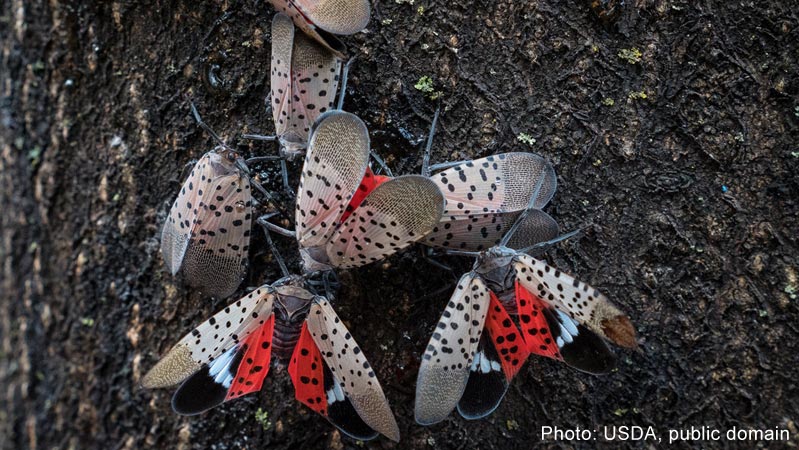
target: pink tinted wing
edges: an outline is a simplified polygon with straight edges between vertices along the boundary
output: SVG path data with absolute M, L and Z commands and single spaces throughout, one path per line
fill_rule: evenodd
M 302 33 L 295 33 L 291 64 L 291 91 L 289 119 L 285 133 L 289 134 L 293 140 L 307 144 L 310 127 L 322 113 L 333 109 L 339 82 L 341 66 L 341 60 L 324 47 L 320 45 Z
M 392 178 L 386 176 L 374 174 L 372 170 L 368 167 L 359 186 L 354 195 L 347 206 L 344 215 L 340 218 L 343 223 L 349 216 L 363 201 L 374 189 L 383 183 L 390 180 Z
M 463 394 L 470 376 L 470 370 L 476 354 L 483 330 L 490 303 L 490 291 L 477 273 L 471 272 L 461 277 L 429 341 L 421 362 L 417 378 L 415 405 L 415 419 L 419 424 L 428 425 L 442 421 L 455 409 Z
M 522 211 L 477 214 L 470 216 L 461 216 L 439 223 L 425 240 L 425 244 L 433 247 L 457 249 L 467 251 L 481 251 L 500 243 L 506 233 L 521 215 Z M 515 249 L 521 249 L 535 244 L 553 239 L 558 236 L 559 227 L 556 221 L 543 211 L 539 210 L 532 210 L 522 221 L 509 241 L 506 246 Z
M 191 206 L 197 215 L 185 255 L 182 271 L 188 284 L 211 296 L 225 297 L 233 293 L 242 281 L 246 269 L 251 230 L 252 208 L 252 199 L 249 179 L 234 169 L 233 173 L 200 181 L 198 192 L 202 192 L 200 203 Z
M 289 0 L 269 0 L 279 13 L 284 13 L 290 17 L 296 27 L 322 45 L 337 56 L 343 58 L 346 51 L 344 44 L 333 35 L 329 33 L 325 33 L 306 17 L 293 1 Z
M 292 52 L 295 32 L 293 22 L 284 14 L 277 14 L 273 19 L 271 32 L 272 42 L 270 94 L 273 117 L 277 136 L 283 136 L 288 129 L 291 118 L 292 104 L 291 85 L 292 81 L 291 66 Z
M 539 180 L 543 179 L 543 184 L 532 207 L 541 209 L 554 195 L 557 183 L 554 167 L 540 156 L 530 153 L 512 152 L 495 155 L 464 163 L 430 176 L 438 183 L 448 202 L 445 215 L 470 214 L 480 212 L 519 211 L 527 208 Z
M 395 441 L 399 441 L 399 428 L 374 371 L 355 340 L 326 299 L 317 296 L 312 305 L 306 321 L 310 334 L 330 372 L 326 374 L 325 386 L 328 400 L 327 408 L 328 419 L 346 432 L 349 424 L 359 424 L 360 420 L 370 428 Z
M 368 24 L 370 17 L 370 4 L 368 0 L 294 0 L 295 5 L 301 10 L 303 15 L 309 22 L 330 33 L 340 35 L 351 35 L 364 29 Z
M 479 251 L 497 244 L 519 216 L 530 204 L 530 200 L 539 180 L 543 180 L 537 199 L 532 206 L 537 209 L 543 207 L 554 194 L 558 182 L 552 165 L 537 155 L 517 152 L 496 155 L 468 162 L 436 174 L 431 177 L 439 185 L 447 200 L 446 207 L 441 222 L 424 242 L 430 246 L 471 251 Z M 553 220 L 547 224 L 541 223 L 545 228 L 538 234 L 543 235 L 555 225 Z
M 161 236 L 161 251 L 168 269 L 174 276 L 180 270 L 190 240 L 192 228 L 195 223 L 197 216 L 194 206 L 199 204 L 201 195 L 198 194 L 201 182 L 214 176 L 214 169 L 210 162 L 214 152 L 208 152 L 194 165 L 187 179 L 182 186 L 178 196 L 171 208 L 168 216 L 163 226 Z
M 327 247 L 327 253 L 331 265 L 341 268 L 352 268 L 380 260 L 400 250 L 425 237 L 439 221 L 444 204 L 443 196 L 437 186 L 428 178 L 416 175 L 410 175 L 392 179 L 381 184 L 370 193 L 352 213 L 333 236 Z
M 517 254 L 514 258 L 513 267 L 520 286 L 537 298 L 548 305 L 567 314 L 571 318 L 603 337 L 621 346 L 631 348 L 637 347 L 635 330 L 628 316 L 616 307 L 604 294 L 571 276 L 556 269 L 539 260 L 524 254 Z
M 159 388 L 171 386 L 180 383 L 199 370 L 205 365 L 211 364 L 222 355 L 244 341 L 253 333 L 267 323 L 273 312 L 274 290 L 269 286 L 263 286 L 229 305 L 201 324 L 180 340 L 141 380 L 144 388 Z
M 321 116 L 312 130 L 298 189 L 295 220 L 297 239 L 302 248 L 311 248 L 325 245 L 335 231 L 346 208 L 365 173 L 369 156 L 369 137 L 365 124 L 355 115 L 341 111 L 330 111 Z

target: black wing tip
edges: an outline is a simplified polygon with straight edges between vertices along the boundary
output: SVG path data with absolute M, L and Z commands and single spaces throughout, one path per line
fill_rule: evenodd
M 574 342 L 566 346 L 561 349 L 561 355 L 565 363 L 574 368 L 583 372 L 596 375 L 603 375 L 611 372 L 617 367 L 617 358 L 607 345 L 603 339 L 583 325 L 578 326 L 579 334 L 574 338 Z
M 414 419 L 417 424 L 423 426 L 429 426 L 434 425 L 441 422 L 446 419 L 446 415 L 445 417 L 438 418 L 435 418 L 431 420 L 425 420 L 419 417 L 419 413 L 417 410 L 414 415 Z
M 177 393 L 173 396 L 171 405 L 173 410 L 179 415 L 188 416 L 193 416 L 201 414 L 219 405 L 224 401 L 224 396 L 222 401 L 215 402 L 201 403 L 191 399 L 184 398 L 183 396 L 178 397 Z
M 488 373 L 480 373 L 472 371 L 468 383 L 463 395 L 457 405 L 458 412 L 464 419 L 471 420 L 477 420 L 486 417 L 495 411 L 501 403 L 507 391 L 509 385 L 503 373 L 499 371 L 492 371 Z
M 372 433 L 367 434 L 363 433 L 359 433 L 354 431 L 349 431 L 340 426 L 335 423 L 331 422 L 342 434 L 350 438 L 357 440 L 364 441 L 368 441 L 376 439 L 380 434 L 380 433 L 372 429 L 371 428 Z
M 225 401 L 228 391 L 225 387 L 218 383 L 211 377 L 207 366 L 200 371 L 196 373 L 187 379 L 178 389 L 173 396 L 171 404 L 174 411 L 179 414 L 188 416 L 197 415 L 209 410 Z
M 493 405 L 486 409 L 477 409 L 473 411 L 469 411 L 464 407 L 462 408 L 460 402 L 457 407 L 457 408 L 460 415 L 466 420 L 479 420 L 484 418 L 490 415 L 498 408 L 501 403 L 502 398 L 499 398 Z

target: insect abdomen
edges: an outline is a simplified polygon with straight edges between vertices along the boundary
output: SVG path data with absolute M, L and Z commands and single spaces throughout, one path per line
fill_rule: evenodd
M 290 359 L 295 346 L 297 343 L 302 327 L 303 321 L 289 322 L 276 317 L 273 334 L 273 359 L 280 363 L 287 363 Z

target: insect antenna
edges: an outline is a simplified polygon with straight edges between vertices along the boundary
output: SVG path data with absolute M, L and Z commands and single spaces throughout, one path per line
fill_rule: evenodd
M 535 244 L 524 248 L 518 251 L 522 253 L 528 253 L 531 251 L 540 249 L 548 247 L 577 235 L 582 232 L 584 228 L 579 228 L 577 229 L 559 236 L 553 239 L 547 241 L 541 242 Z

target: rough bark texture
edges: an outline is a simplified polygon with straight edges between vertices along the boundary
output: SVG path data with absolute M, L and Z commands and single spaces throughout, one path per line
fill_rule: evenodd
M 428 75 L 444 106 L 432 157 L 439 162 L 515 150 L 539 152 L 556 163 L 560 189 L 547 211 L 567 230 L 585 226 L 585 234 L 548 251 L 547 260 L 603 290 L 630 314 L 641 336 L 641 353 L 619 351 L 619 370 L 603 378 L 585 375 L 548 360 L 534 359 L 520 373 L 499 409 L 485 421 L 467 422 L 455 416 L 430 428 L 413 423 L 414 382 L 419 356 L 454 284 L 454 277 L 409 251 L 381 264 L 344 274 L 337 308 L 377 369 L 404 436 L 399 446 L 377 439 L 366 448 L 558 448 L 560 443 L 540 440 L 540 426 L 654 425 L 658 430 L 688 426 L 787 428 L 796 437 L 799 261 L 797 209 L 799 156 L 799 21 L 796 1 L 735 2 L 727 1 L 628 0 L 616 25 L 603 25 L 584 0 L 486 1 L 397 0 L 375 2 L 369 30 L 345 40 L 358 59 L 352 69 L 347 107 L 368 122 L 375 148 L 397 173 L 415 172 L 435 104 L 413 85 Z M 0 448 L 359 448 L 297 402 L 285 371 L 272 371 L 261 392 L 197 417 L 179 417 L 170 410 L 170 392 L 139 390 L 139 378 L 182 335 L 225 303 L 193 295 L 165 271 L 158 249 L 158 233 L 187 163 L 214 146 L 189 115 L 189 98 L 219 134 L 233 142 L 240 133 L 273 131 L 263 100 L 268 91 L 271 6 L 259 1 L 191 2 L 80 2 L 0 0 L 0 188 L 2 277 L 0 291 Z M 256 238 L 245 288 L 280 276 L 261 238 Z M 656 443 L 573 443 L 576 448 L 645 448 Z M 239 142 L 245 155 L 272 154 L 276 149 L 259 143 Z M 276 169 L 262 167 L 266 187 L 280 190 Z M 471 263 L 453 257 L 440 259 L 460 273 Z M 286 239 L 279 246 L 296 266 L 294 244 Z M 709 447 L 752 448 L 753 443 L 732 442 Z M 268 413 L 268 421 L 256 421 L 257 410 Z

